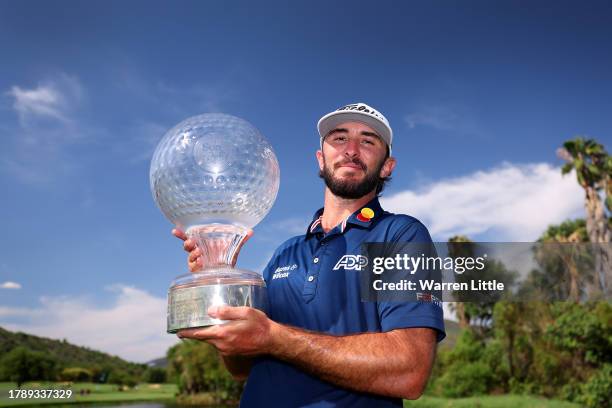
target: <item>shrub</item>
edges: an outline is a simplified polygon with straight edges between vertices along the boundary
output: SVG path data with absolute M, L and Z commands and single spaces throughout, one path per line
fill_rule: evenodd
M 439 378 L 436 385 L 444 397 L 454 398 L 485 394 L 488 390 L 491 377 L 489 368 L 484 362 L 478 361 L 473 363 L 457 364 L 448 368 L 446 373 Z
M 79 367 L 70 367 L 62 370 L 59 376 L 62 381 L 81 382 L 87 382 L 91 381 L 92 376 L 92 372 L 87 369 Z
M 436 393 L 446 397 L 463 397 L 488 393 L 493 384 L 496 376 L 503 376 L 505 371 L 501 363 L 498 343 L 493 343 L 488 346 L 482 341 L 470 330 L 465 330 L 460 333 L 454 349 L 444 354 L 442 363 L 443 367 L 443 373 L 435 382 L 433 387 Z M 493 369 L 494 365 L 499 369 Z
M 8 353 L 4 355 L 0 361 L 0 369 L 3 373 L 0 376 L 17 383 L 19 388 L 25 381 L 38 380 L 55 380 L 58 364 L 56 360 L 47 354 L 40 352 L 31 351 L 24 347 L 20 346 L 15 348 Z
M 608 408 L 612 406 L 610 396 L 612 396 L 612 364 L 605 364 L 604 367 L 594 374 L 582 387 L 582 395 L 577 398 L 578 402 L 584 403 L 587 407 Z
M 144 378 L 147 383 L 165 383 L 166 381 L 166 371 L 164 368 L 154 367 L 149 367 L 145 373 Z
M 217 399 L 224 400 L 235 400 L 239 398 L 242 390 L 243 384 L 234 380 L 225 368 L 213 346 L 199 341 L 185 340 L 168 350 L 168 377 L 177 381 L 180 393 L 184 395 L 215 391 Z

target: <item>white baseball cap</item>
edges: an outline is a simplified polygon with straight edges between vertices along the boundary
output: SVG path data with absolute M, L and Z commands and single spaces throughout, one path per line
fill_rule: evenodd
M 389 148 L 389 153 L 391 152 L 393 133 L 388 121 L 381 113 L 364 103 L 356 103 L 343 106 L 334 111 L 323 116 L 318 122 L 317 126 L 320 137 L 321 147 L 324 137 L 341 123 L 356 121 L 364 123 L 374 129 L 381 139 L 386 142 Z

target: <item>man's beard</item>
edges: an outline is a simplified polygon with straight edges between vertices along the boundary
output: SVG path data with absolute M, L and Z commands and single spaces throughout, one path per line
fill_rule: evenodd
M 346 160 L 336 165 L 338 167 L 348 163 L 358 164 L 365 173 L 365 177 L 361 181 L 357 181 L 335 178 L 333 174 L 328 168 L 324 158 L 323 170 L 320 170 L 319 175 L 324 180 L 326 185 L 334 195 L 344 199 L 357 199 L 362 197 L 376 189 L 381 180 L 379 175 L 385 160 L 382 160 L 373 171 L 369 172 L 366 165 L 360 159 L 356 158 L 352 160 Z

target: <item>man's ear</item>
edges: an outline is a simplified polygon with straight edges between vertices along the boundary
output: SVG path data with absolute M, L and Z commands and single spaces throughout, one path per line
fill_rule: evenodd
M 396 165 L 396 159 L 392 157 L 388 157 L 382 167 L 379 176 L 382 178 L 390 177 Z
M 316 152 L 316 156 L 319 166 L 320 171 L 322 171 L 324 167 L 323 156 L 322 150 L 317 150 Z

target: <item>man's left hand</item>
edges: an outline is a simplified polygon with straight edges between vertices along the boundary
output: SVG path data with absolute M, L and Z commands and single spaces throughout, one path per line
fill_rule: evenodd
M 190 338 L 205 341 L 216 347 L 223 356 L 238 355 L 251 356 L 268 353 L 271 349 L 273 337 L 272 332 L 275 325 L 262 311 L 248 307 L 213 306 L 208 309 L 208 313 L 211 317 L 226 321 L 225 323 L 207 327 L 181 330 L 177 334 L 179 338 Z

